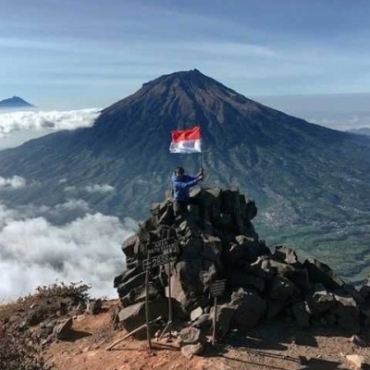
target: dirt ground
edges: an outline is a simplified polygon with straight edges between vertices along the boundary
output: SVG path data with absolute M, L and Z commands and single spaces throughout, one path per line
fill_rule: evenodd
M 75 334 L 70 341 L 60 341 L 52 344 L 46 349 L 44 354 L 49 364 L 54 364 L 58 370 L 114 370 L 177 369 L 181 370 L 189 369 L 200 370 L 257 369 L 264 370 L 285 369 L 292 370 L 299 369 L 322 370 L 347 369 L 356 369 L 348 361 L 345 356 L 349 354 L 355 354 L 364 356 L 365 362 L 361 368 L 370 369 L 368 362 L 370 358 L 370 332 L 367 337 L 362 334 L 361 339 L 365 342 L 360 345 L 352 343 L 350 333 L 341 333 L 320 327 L 299 331 L 285 323 L 277 323 L 256 327 L 244 334 L 233 332 L 229 334 L 224 343 L 219 343 L 214 347 L 209 344 L 201 356 L 196 356 L 189 360 L 183 356 L 174 343 L 166 343 L 164 339 L 160 342 L 153 340 L 153 351 L 148 353 L 146 341 L 140 341 L 129 338 L 119 343 L 108 352 L 107 348 L 126 334 L 123 330 L 111 330 L 109 307 L 113 302 L 106 302 L 102 313 L 95 315 L 83 315 L 75 317 L 73 326 Z

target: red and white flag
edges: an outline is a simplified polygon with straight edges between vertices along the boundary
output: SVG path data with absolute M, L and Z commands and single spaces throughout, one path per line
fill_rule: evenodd
M 171 131 L 172 139 L 171 143 L 169 148 L 171 153 L 201 153 L 201 143 L 200 126 L 196 126 L 191 129 L 185 130 L 177 130 Z

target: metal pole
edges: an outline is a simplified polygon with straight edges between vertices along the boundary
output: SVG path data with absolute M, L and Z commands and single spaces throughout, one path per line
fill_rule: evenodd
M 167 323 L 160 336 L 159 339 L 163 339 L 162 338 L 168 329 L 169 331 L 169 339 L 173 338 L 172 337 L 171 333 L 172 321 L 172 303 L 171 284 L 171 276 L 172 274 L 171 263 L 169 259 L 168 268 L 169 273 L 168 292 L 168 319 Z
M 149 311 L 149 269 L 150 265 L 149 256 L 150 258 L 149 249 L 147 245 L 147 265 L 145 279 L 145 289 L 146 293 L 145 302 L 145 308 L 146 324 L 147 338 L 148 346 L 148 350 L 150 353 L 152 349 L 151 342 L 150 332 Z
M 171 261 L 168 266 L 169 266 L 169 291 L 168 289 L 169 295 L 168 299 L 169 309 L 169 322 L 172 323 L 172 302 L 171 285 L 171 278 L 172 274 Z M 171 333 L 170 336 L 171 338 Z
M 169 331 L 169 339 L 173 338 L 172 337 L 171 332 L 173 315 L 172 312 L 172 300 L 171 283 L 172 269 L 171 264 L 171 260 L 168 254 L 168 319 L 167 323 L 160 336 L 159 335 L 159 339 L 160 341 L 168 329 Z M 168 240 L 171 236 L 171 229 L 172 228 L 168 227 L 166 236 Z M 169 249 L 167 252 L 170 253 Z
M 168 322 L 171 326 L 172 322 L 172 304 L 171 285 L 171 281 L 172 271 L 170 257 L 168 260 L 169 284 L 168 285 L 169 288 L 168 293 L 169 291 L 168 303 L 169 313 L 169 317 Z M 170 228 L 168 228 L 167 231 L 167 238 L 170 238 Z M 169 337 L 171 338 L 171 329 L 170 327 Z
M 215 345 L 216 339 L 216 332 L 217 314 L 217 297 L 214 297 L 214 308 L 213 325 L 213 331 L 212 340 L 212 344 Z

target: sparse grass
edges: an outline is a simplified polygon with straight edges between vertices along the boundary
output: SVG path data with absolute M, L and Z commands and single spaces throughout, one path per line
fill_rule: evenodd
M 66 297 L 73 298 L 76 302 L 81 301 L 86 301 L 89 297 L 88 290 L 92 287 L 89 285 L 81 283 L 83 282 L 75 283 L 71 283 L 67 285 L 62 282 L 60 284 L 54 283 L 56 284 L 40 286 L 36 289 L 36 293 L 33 297 L 40 298 Z
M 67 298 L 71 299 L 75 303 L 84 302 L 90 298 L 88 291 L 91 287 L 90 285 L 84 284 L 82 282 L 76 283 L 71 283 L 68 285 L 62 282 L 60 283 L 56 283 L 49 285 L 45 285 L 37 287 L 35 293 L 19 298 L 15 304 L 22 305 L 29 303 L 30 304 L 47 299 L 58 298 Z

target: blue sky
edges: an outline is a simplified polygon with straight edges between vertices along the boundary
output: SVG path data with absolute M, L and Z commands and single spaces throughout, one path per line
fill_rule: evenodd
M 0 7 L 0 100 L 16 94 L 44 109 L 74 109 L 90 107 L 104 107 L 136 91 L 144 83 L 163 74 L 196 68 L 248 97 L 319 94 L 370 93 L 370 0 L 328 0 L 193 0 L 187 1 L 151 0 L 2 0 Z

